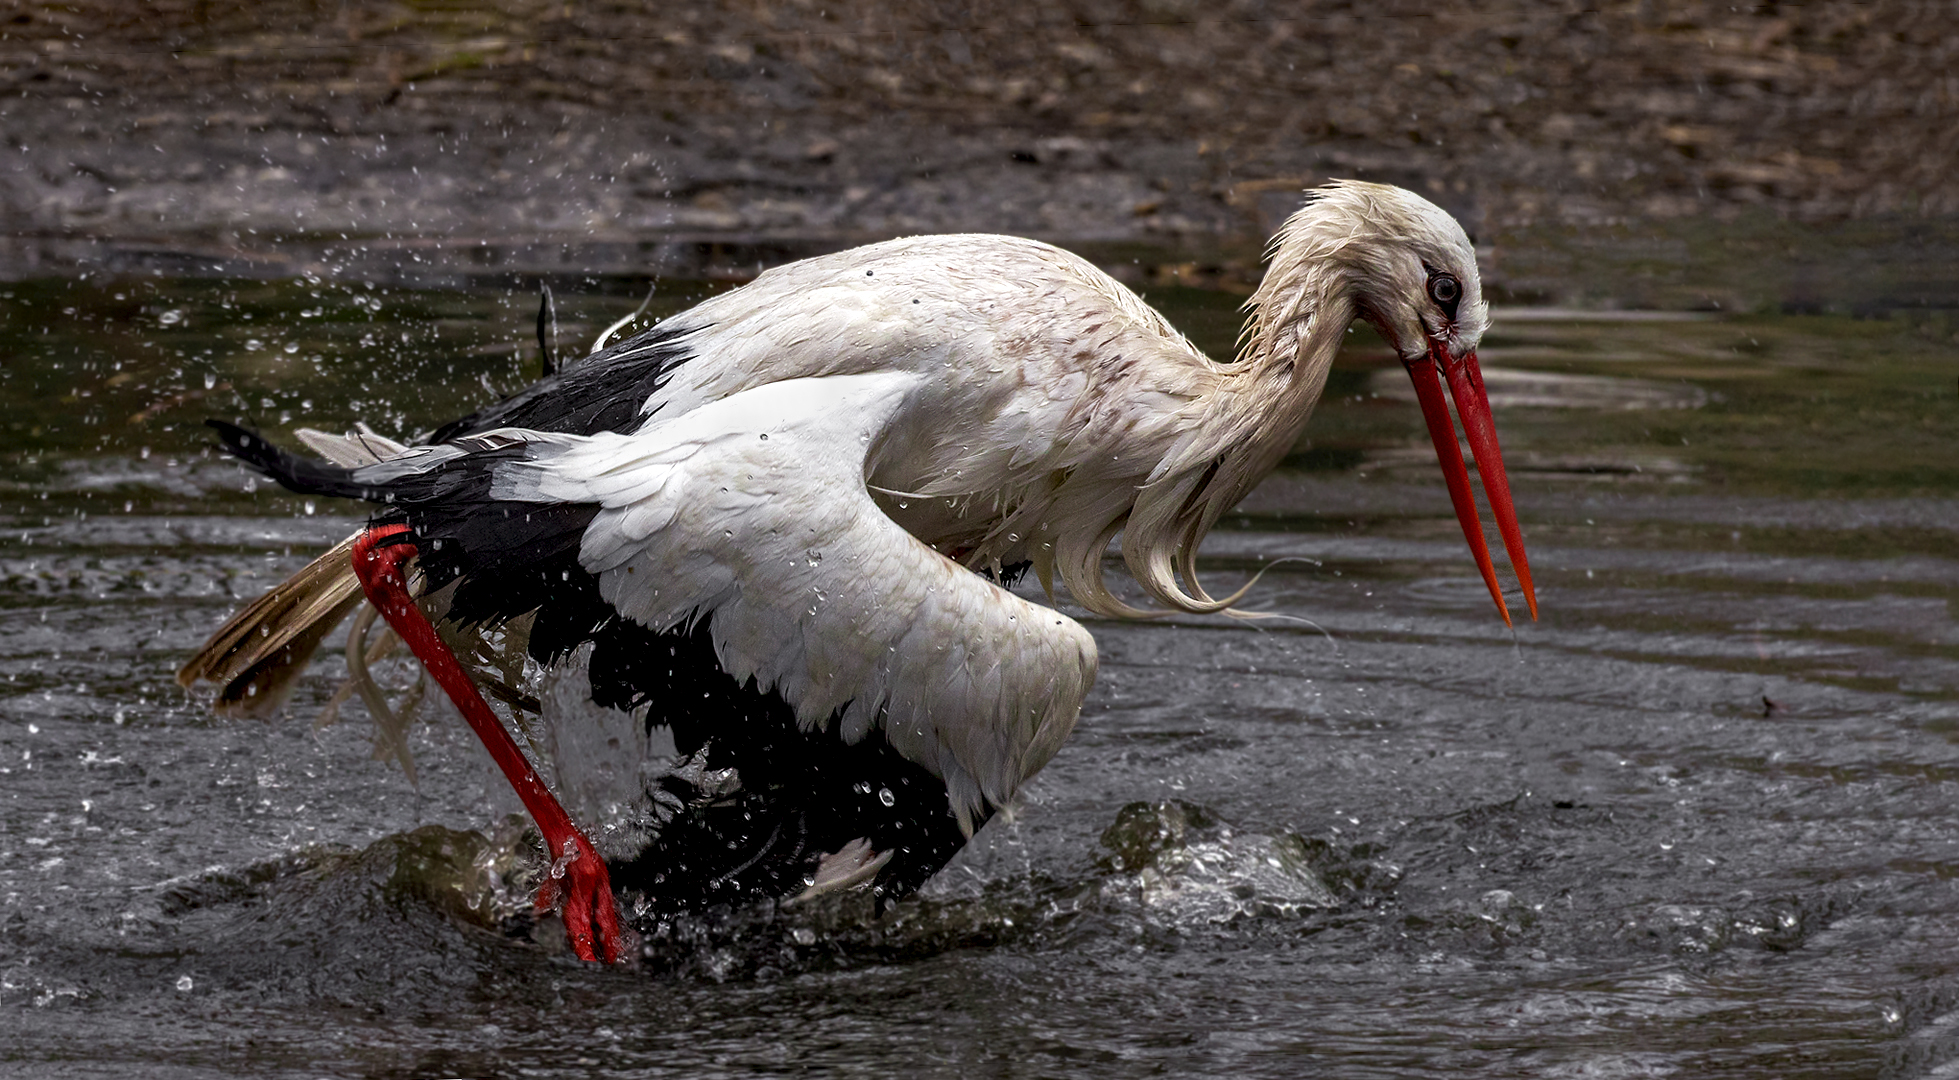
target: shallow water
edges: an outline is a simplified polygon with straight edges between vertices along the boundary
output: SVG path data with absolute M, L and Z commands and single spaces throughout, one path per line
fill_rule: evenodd
M 944 875 L 882 921 L 849 897 L 801 911 L 757 908 L 652 930 L 636 970 L 583 967 L 520 932 L 520 831 L 494 828 L 510 801 L 464 727 L 443 715 L 414 730 L 419 790 L 372 754 L 356 703 L 340 725 L 311 730 L 342 664 L 323 656 L 285 721 L 222 723 L 182 697 L 170 673 L 225 613 L 355 526 L 355 509 L 266 491 L 205 450 L 204 416 L 244 416 L 276 433 L 364 418 L 389 435 L 433 426 L 534 372 L 530 297 L 315 284 L 116 279 L 11 283 L 2 298 L 0 541 L 0 1055 L 11 1075 L 745 1075 L 796 1070 L 930 1075 L 1737 1076 L 1916 1075 L 1959 1058 L 1959 626 L 1959 364 L 1950 324 L 1935 319 L 1500 312 L 1483 352 L 1543 604 L 1543 621 L 1504 630 L 1470 565 L 1397 365 L 1362 333 L 1337 368 L 1307 443 L 1212 536 L 1204 565 L 1219 587 L 1276 558 L 1254 605 L 1316 623 L 1187 620 L 1140 626 L 1095 621 L 1103 671 L 1070 746 Z M 1216 354 L 1229 352 L 1234 298 L 1176 290 L 1152 296 Z M 585 341 L 636 303 L 631 282 L 592 282 L 587 295 L 562 297 L 565 341 Z

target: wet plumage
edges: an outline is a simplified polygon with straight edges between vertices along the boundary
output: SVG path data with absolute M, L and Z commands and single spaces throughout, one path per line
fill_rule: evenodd
M 226 447 L 294 490 L 369 500 L 391 544 L 411 544 L 419 610 L 454 631 L 498 628 L 542 667 L 583 664 L 596 705 L 644 710 L 694 768 L 669 772 L 665 816 L 647 851 L 618 863 L 621 884 L 673 905 L 867 883 L 891 898 L 917 887 L 1062 747 L 1095 675 L 1095 643 L 1075 620 L 1000 587 L 1002 575 L 1026 566 L 1052 598 L 1057 582 L 1086 610 L 1109 617 L 1228 610 L 1238 596 L 1212 597 L 1197 580 L 1194 557 L 1205 534 L 1299 439 L 1344 332 L 1357 316 L 1374 322 L 1408 363 L 1433 426 L 1446 375 L 1474 445 L 1489 420 L 1473 358 L 1486 318 L 1470 244 L 1446 213 L 1400 189 L 1347 182 L 1319 190 L 1281 232 L 1238 359 L 1224 364 L 1202 355 L 1135 294 L 1079 258 L 1034 240 L 948 235 L 890 241 L 784 266 L 557 372 L 413 447 L 308 433 L 324 461 L 301 458 L 226 425 Z M 290 692 L 292 671 L 363 588 L 338 551 L 236 618 L 179 677 L 221 685 L 221 708 L 265 713 Z M 1452 430 L 1436 441 L 1473 549 L 1496 592 Z M 1491 428 L 1477 461 L 1508 543 L 1515 533 Z M 1114 542 L 1148 601 L 1124 602 L 1105 583 L 1103 555 Z M 1529 590 L 1519 540 L 1509 547 Z

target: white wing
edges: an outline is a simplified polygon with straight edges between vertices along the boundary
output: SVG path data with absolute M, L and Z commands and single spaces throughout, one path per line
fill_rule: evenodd
M 629 435 L 565 436 L 507 430 L 484 434 L 531 443 L 530 459 L 498 466 L 492 493 L 497 500 L 594 503 L 603 507 L 583 538 L 579 561 L 599 578 L 602 596 L 624 615 L 659 630 L 711 613 L 716 652 L 729 674 L 783 694 L 807 730 L 841 715 L 841 737 L 853 743 L 880 726 L 896 750 L 941 776 L 963 825 L 982 800 L 1005 806 L 1019 784 L 1049 761 L 1070 732 L 1097 666 L 1093 639 L 1077 622 L 987 582 L 911 536 L 881 511 L 864 484 L 886 435 L 924 377 L 909 372 L 794 379 L 752 388 Z

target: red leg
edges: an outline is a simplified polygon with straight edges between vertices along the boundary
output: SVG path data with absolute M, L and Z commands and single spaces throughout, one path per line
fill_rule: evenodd
M 406 524 L 367 529 L 353 545 L 351 561 L 367 597 L 456 705 L 494 759 L 538 825 L 552 861 L 549 875 L 536 900 L 539 913 L 547 911 L 562 897 L 564 921 L 576 955 L 585 960 L 596 960 L 595 939 L 608 963 L 619 961 L 622 940 L 605 862 L 540 779 L 452 653 L 410 597 L 402 564 L 417 551 L 411 539 L 384 542 L 410 532 Z

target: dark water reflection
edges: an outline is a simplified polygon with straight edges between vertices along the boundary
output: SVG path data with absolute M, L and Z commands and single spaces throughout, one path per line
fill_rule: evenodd
M 1935 320 L 1778 316 L 1640 318 L 1501 311 L 1484 351 L 1540 589 L 1545 621 L 1506 633 L 1474 576 L 1392 361 L 1359 334 L 1304 445 L 1212 538 L 1205 566 L 1222 584 L 1277 558 L 1257 603 L 1317 623 L 1096 625 L 1104 668 L 1076 737 L 1004 820 L 913 902 L 879 922 L 846 899 L 808 911 L 751 910 L 655 930 L 639 970 L 590 970 L 505 931 L 521 883 L 513 833 L 481 835 L 509 807 L 465 729 L 445 719 L 416 729 L 420 791 L 371 755 L 361 724 L 308 729 L 341 664 L 322 658 L 287 722 L 222 724 L 181 698 L 169 673 L 224 613 L 353 527 L 353 509 L 254 489 L 204 448 L 203 417 L 240 414 L 276 432 L 366 419 L 388 435 L 410 434 L 519 384 L 535 369 L 529 297 L 349 285 L 128 280 L 7 284 L 0 330 L 0 576 L 0 1001 L 7 1072 L 37 1075 L 734 1075 L 798 1071 L 928 1075 L 1805 1076 L 1916 1075 L 1957 1057 L 1959 626 L 1959 393 L 1951 328 Z M 1228 350 L 1233 297 L 1173 292 L 1154 297 L 1219 354 Z M 565 299 L 566 339 L 585 340 L 636 303 L 632 282 Z

